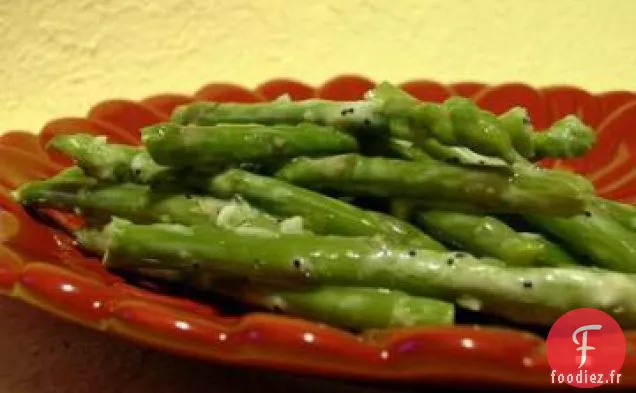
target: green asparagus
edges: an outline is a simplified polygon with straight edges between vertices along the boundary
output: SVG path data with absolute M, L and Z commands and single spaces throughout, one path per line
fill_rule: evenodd
M 268 125 L 312 123 L 337 127 L 346 130 L 364 130 L 363 136 L 387 135 L 380 130 L 388 131 L 395 138 L 415 141 L 419 147 L 433 139 L 442 145 L 468 148 L 481 155 L 497 157 L 509 163 L 517 162 L 518 158 L 537 159 L 548 157 L 571 157 L 583 154 L 593 146 L 595 139 L 594 131 L 572 115 L 557 122 L 546 132 L 534 133 L 524 108 L 514 108 L 498 117 L 487 111 L 480 109 L 472 100 L 461 97 L 452 97 L 441 104 L 420 101 L 394 85 L 384 81 L 368 92 L 364 100 L 347 102 L 320 100 L 291 101 L 287 98 L 265 103 L 231 103 L 199 102 L 182 106 L 174 111 L 171 122 L 182 125 L 257 124 Z
M 519 235 L 530 239 L 534 242 L 538 242 L 542 247 L 542 251 L 538 256 L 536 263 L 537 266 L 553 266 L 557 267 L 562 266 L 570 266 L 579 265 L 578 261 L 568 252 L 562 247 L 539 234 L 533 233 L 521 232 Z
M 478 154 L 467 148 L 458 146 L 446 146 L 441 144 L 435 139 L 430 138 L 423 141 L 420 148 L 426 153 L 435 159 L 449 163 L 467 166 L 488 167 L 510 169 L 508 163 L 499 158 L 495 157 L 486 156 Z
M 433 159 L 430 155 L 418 147 L 414 146 L 411 141 L 393 138 L 388 140 L 388 145 L 389 151 L 399 158 L 412 161 L 427 161 Z
M 565 312 L 582 307 L 598 308 L 614 316 L 624 327 L 636 327 L 636 219 L 636 207 L 596 197 L 591 182 L 577 174 L 539 168 L 531 162 L 548 157 L 572 158 L 588 152 L 596 141 L 595 131 L 571 114 L 542 132 L 535 132 L 526 109 L 515 107 L 497 117 L 463 97 L 451 97 L 442 103 L 422 102 L 392 84 L 380 83 L 360 101 L 340 102 L 316 99 L 293 102 L 286 96 L 272 102 L 249 104 L 200 102 L 179 107 L 169 122 L 144 127 L 141 148 L 107 143 L 106 138 L 88 134 L 58 135 L 47 146 L 75 160 L 76 165 L 48 179 L 25 183 L 12 196 L 31 211 L 46 207 L 83 214 L 88 226 L 75 233 L 79 247 L 103 257 L 105 266 L 228 296 L 255 306 L 355 330 L 453 323 L 454 305 L 519 322 L 549 325 Z M 418 220 L 422 230 L 408 221 Z M 439 240 L 455 250 L 449 252 Z
M 552 235 L 568 245 L 574 252 L 578 252 L 580 256 L 588 258 L 600 267 L 625 272 L 636 272 L 636 235 L 608 216 L 601 210 L 589 205 L 584 214 L 568 217 L 562 217 L 534 214 L 524 215 L 524 218 L 541 230 Z
M 424 140 L 419 146 L 415 146 L 413 142 L 406 140 L 391 138 L 388 143 L 391 156 L 411 161 L 430 161 L 434 159 L 449 163 L 467 166 L 490 167 L 509 169 L 509 164 L 498 157 L 485 156 L 477 153 L 465 147 L 457 146 L 449 146 L 443 145 L 435 139 L 431 138 Z
M 21 204 L 42 207 L 51 207 L 85 214 L 92 217 L 108 218 L 112 216 L 120 216 L 136 222 L 151 222 L 155 221 L 174 222 L 189 224 L 211 222 L 215 221 L 218 213 L 227 203 L 213 198 L 195 197 L 189 197 L 185 195 L 164 195 L 153 191 L 147 186 L 127 183 L 75 187 L 71 187 L 67 182 L 67 178 L 65 176 L 27 183 L 15 191 L 14 198 Z
M 574 265 L 575 261 L 555 245 L 538 235 L 518 233 L 503 222 L 494 217 L 446 211 L 425 211 L 417 213 L 417 220 L 430 233 L 439 239 L 478 256 L 488 256 L 501 259 L 509 265 L 524 266 L 553 266 Z
M 274 311 L 304 317 L 344 328 L 359 330 L 437 324 L 452 324 L 454 319 L 454 308 L 452 304 L 428 298 L 414 297 L 399 291 L 377 288 L 325 286 L 315 287 L 299 287 L 290 285 L 255 282 L 247 277 L 230 275 L 217 271 L 201 271 L 197 269 L 183 270 L 174 270 L 158 268 L 142 268 L 137 270 L 145 276 L 189 286 L 198 291 L 217 292 L 240 301 Z M 108 249 L 106 238 L 101 231 L 94 229 L 82 229 L 75 234 L 81 247 L 98 255 L 104 255 Z
M 52 148 L 74 159 L 80 167 L 90 174 L 100 179 L 104 179 L 113 180 L 122 176 L 124 172 L 129 170 L 129 164 L 138 153 L 139 149 L 131 146 L 123 145 L 118 145 L 118 149 L 111 149 L 105 137 L 86 134 L 70 134 L 66 135 L 57 135 L 48 143 L 47 148 Z
M 175 167 L 193 167 L 198 168 L 215 167 L 221 165 L 237 165 L 243 163 L 269 163 L 299 156 L 318 156 L 357 151 L 357 143 L 354 137 L 331 128 L 306 123 L 295 126 L 229 125 L 208 126 L 183 126 L 165 123 L 144 128 L 142 132 L 142 139 L 151 157 L 159 164 Z
M 366 196 L 416 198 L 447 203 L 458 203 L 467 204 L 491 212 L 528 212 L 562 214 L 571 214 L 583 211 L 585 197 L 589 190 L 582 185 L 588 182 L 573 181 L 574 175 L 561 176 L 558 171 L 549 171 L 522 166 L 516 167 L 514 176 L 495 171 L 477 170 L 453 166 L 437 162 L 412 162 L 380 158 L 370 158 L 352 154 L 317 159 L 299 158 L 282 168 L 275 176 L 297 185 L 320 190 L 335 190 L 355 195 Z
M 576 157 L 584 154 L 592 148 L 596 139 L 595 131 L 573 115 L 569 115 L 556 122 L 545 132 L 536 133 L 532 131 L 530 120 L 525 109 L 516 107 L 498 117 L 489 112 L 479 109 L 472 100 L 460 97 L 451 97 L 442 104 L 420 102 L 400 89 L 387 83 L 382 83 L 371 92 L 370 97 L 377 107 L 376 112 L 387 118 L 386 123 L 392 126 L 391 130 L 393 134 L 405 139 L 413 138 L 419 146 L 432 139 L 440 144 L 448 146 L 463 146 L 483 155 L 499 157 L 510 163 L 518 161 L 520 157 L 539 159 L 549 157 Z
M 518 107 L 514 107 L 499 116 L 499 121 L 503 130 L 507 132 L 514 148 L 518 154 L 527 159 L 530 159 L 535 156 L 534 136 L 529 116 L 525 108 Z
M 55 136 L 48 144 L 47 148 L 54 149 L 75 160 L 78 166 L 91 176 L 101 180 L 110 181 L 129 181 L 145 183 L 166 181 L 180 177 L 172 169 L 159 165 L 152 160 L 145 149 L 118 144 L 109 144 L 105 137 L 100 137 L 89 134 L 64 134 Z
M 265 286 L 248 285 L 240 289 L 238 294 L 232 292 L 232 296 L 245 302 L 265 307 L 270 310 L 282 312 L 355 330 L 363 330 L 375 328 L 408 327 L 422 325 L 442 325 L 454 323 L 454 307 L 450 303 L 428 298 L 411 296 L 403 292 L 378 288 L 325 286 L 303 290 L 297 289 L 277 289 Z
M 93 226 L 87 226 L 79 229 L 74 232 L 75 239 L 78 245 L 81 249 L 97 256 L 103 257 L 108 249 L 108 238 L 104 235 L 103 230 Z
M 212 197 L 184 194 L 169 193 L 153 189 L 149 186 L 129 183 L 107 184 L 97 184 L 94 179 L 85 176 L 80 168 L 72 168 L 52 178 L 26 183 L 14 192 L 14 199 L 24 205 L 55 208 L 67 211 L 75 211 L 98 221 L 108 221 L 114 216 L 123 218 L 139 223 L 165 222 L 189 225 L 200 224 L 211 224 L 226 228 L 233 228 L 244 233 L 256 233 L 270 231 L 303 232 L 302 219 L 297 216 L 281 221 L 252 207 L 237 197 L 230 200 L 220 200 Z
M 632 275 L 590 268 L 512 268 L 482 261 L 467 254 L 398 248 L 391 248 L 378 239 L 359 239 L 294 235 L 280 235 L 274 238 L 244 237 L 233 232 L 208 226 L 187 227 L 173 224 L 137 225 L 115 219 L 107 228 L 108 250 L 105 260 L 107 267 L 140 268 L 161 266 L 172 269 L 220 270 L 233 274 L 261 278 L 273 277 L 303 284 L 353 286 L 395 289 L 417 296 L 431 297 L 456 302 L 459 306 L 498 315 L 515 321 L 550 325 L 564 313 L 572 309 L 583 307 L 597 308 L 610 314 L 625 327 L 636 326 L 636 278 Z
M 630 205 L 607 199 L 597 198 L 594 202 L 595 206 L 602 211 L 613 220 L 619 223 L 629 230 L 636 232 L 636 206 Z
M 300 287 L 278 284 L 253 282 L 249 279 L 225 274 L 216 271 L 176 270 L 149 268 L 137 269 L 145 276 L 189 286 L 196 290 L 216 292 L 245 303 L 265 308 L 271 311 L 294 315 L 348 329 L 361 330 L 428 325 L 440 325 L 452 324 L 455 316 L 454 306 L 447 302 L 426 298 L 411 296 L 403 292 L 379 288 L 341 287 L 336 286 Z M 82 229 L 75 234 L 81 247 L 102 256 L 108 249 L 102 232 L 94 229 Z
M 306 228 L 317 234 L 329 234 L 347 236 L 363 236 L 386 235 L 393 239 L 400 239 L 404 234 L 402 230 L 398 230 L 384 218 L 370 213 L 355 206 L 300 187 L 295 186 L 283 181 L 237 169 L 231 169 L 224 173 L 212 178 L 203 186 L 206 191 L 221 198 L 227 198 L 237 195 L 241 195 L 249 202 L 272 214 L 282 217 L 297 216 L 303 217 Z M 431 240 L 430 247 L 436 247 L 435 242 Z
M 577 117 L 573 115 L 569 115 L 554 123 L 549 129 L 543 132 L 534 134 L 534 141 L 536 153 L 535 159 L 550 157 L 561 157 L 568 158 L 580 156 L 588 152 L 594 146 L 596 139 L 596 134 L 593 129 L 586 125 Z
M 378 106 L 378 111 L 388 119 L 387 123 L 391 126 L 392 134 L 401 136 L 408 135 L 415 141 L 417 146 L 422 146 L 433 138 L 442 145 L 467 147 L 482 155 L 499 157 L 510 163 L 514 161 L 516 156 L 509 136 L 504 130 L 496 117 L 478 108 L 471 100 L 460 97 L 451 97 L 442 104 L 420 102 L 400 89 L 387 83 L 382 83 L 375 88 L 370 96 L 370 100 Z
M 443 103 L 453 125 L 456 140 L 454 144 L 466 146 L 479 153 L 490 156 L 495 156 L 500 157 L 510 163 L 515 161 L 516 155 L 512 147 L 512 143 L 508 135 L 503 129 L 497 118 L 488 112 L 480 110 L 472 100 L 461 97 L 452 97 Z M 417 108 L 415 112 L 416 117 L 414 121 L 419 122 L 423 121 L 426 125 L 427 117 L 418 117 Z
M 211 126 L 221 124 L 252 124 L 275 125 L 283 124 L 296 125 L 307 122 L 321 125 L 334 126 L 345 129 L 354 129 L 374 127 L 383 127 L 385 120 L 376 113 L 373 103 L 362 101 L 340 102 L 313 99 L 302 101 L 292 101 L 285 99 L 279 99 L 272 102 L 262 103 L 233 103 L 199 102 L 178 107 L 171 116 L 171 122 L 182 125 L 194 125 Z
M 441 244 L 416 227 L 404 220 L 398 218 L 391 215 L 373 211 L 369 211 L 368 213 L 375 216 L 379 219 L 384 221 L 386 226 L 390 227 L 388 233 L 393 235 L 389 238 L 394 239 L 401 244 L 408 247 L 420 248 L 438 251 L 444 251 L 446 248 Z

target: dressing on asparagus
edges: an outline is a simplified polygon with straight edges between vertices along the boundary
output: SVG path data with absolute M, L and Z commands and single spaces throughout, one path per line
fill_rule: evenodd
M 453 323 L 455 305 L 514 321 L 547 326 L 572 308 L 593 307 L 606 311 L 626 327 L 635 325 L 636 261 L 636 208 L 597 197 L 589 181 L 573 173 L 539 168 L 532 163 L 543 158 L 582 156 L 595 145 L 595 131 L 570 114 L 538 133 L 527 110 L 516 106 L 499 115 L 486 111 L 468 98 L 452 97 L 440 103 L 421 102 L 392 84 L 380 83 L 360 101 L 341 102 L 317 99 L 293 102 L 287 97 L 264 103 L 197 102 L 177 108 L 168 123 L 149 125 L 141 130 L 143 146 L 118 145 L 89 134 L 67 134 L 54 137 L 47 146 L 73 159 L 76 165 L 51 178 L 24 184 L 13 193 L 16 200 L 32 209 L 49 208 L 81 214 L 89 225 L 75 232 L 79 246 L 102 257 L 108 267 L 227 296 L 253 306 L 355 330 Z

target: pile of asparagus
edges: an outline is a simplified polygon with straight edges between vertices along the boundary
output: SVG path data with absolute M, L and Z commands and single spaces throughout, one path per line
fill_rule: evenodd
M 360 101 L 344 102 L 321 100 L 291 101 L 286 96 L 272 102 L 251 104 L 202 102 L 178 107 L 169 122 L 143 128 L 141 148 L 107 143 L 107 139 L 86 134 L 58 135 L 47 146 L 72 158 L 76 165 L 49 179 L 27 183 L 14 192 L 15 199 L 29 208 L 53 208 L 83 215 L 87 226 L 74 233 L 81 248 L 101 256 L 106 266 L 180 284 L 203 291 L 213 291 L 248 304 L 357 331 L 365 329 L 454 323 L 455 306 L 500 317 L 514 322 L 548 325 L 573 308 L 594 307 L 612 314 L 625 328 L 636 324 L 636 207 L 598 198 L 588 180 L 572 173 L 538 168 L 536 161 L 548 157 L 573 157 L 583 155 L 595 144 L 595 132 L 574 116 L 566 116 L 546 130 L 535 131 L 524 108 L 513 108 L 499 117 L 478 107 L 469 99 L 454 97 L 440 104 L 419 101 L 389 83 L 381 83 Z

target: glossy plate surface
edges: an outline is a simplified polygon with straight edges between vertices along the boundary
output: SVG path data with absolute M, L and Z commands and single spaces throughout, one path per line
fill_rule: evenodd
M 166 120 L 175 106 L 196 100 L 251 102 L 271 100 L 287 92 L 294 100 L 314 97 L 341 100 L 359 99 L 376 83 L 363 77 L 346 75 L 335 78 L 316 88 L 294 80 L 282 79 L 267 81 L 253 90 L 229 83 L 213 83 L 204 86 L 193 95 L 161 94 L 137 102 L 123 99 L 108 100 L 94 106 L 84 118 L 53 119 L 36 134 L 13 130 L 0 136 L 0 293 L 15 297 L 58 316 L 150 346 L 186 356 L 238 365 L 253 366 L 354 380 L 425 385 L 429 383 L 456 384 L 491 384 L 531 388 L 551 388 L 549 366 L 543 351 L 544 341 L 538 336 L 511 329 L 462 326 L 447 328 L 419 328 L 386 330 L 357 335 L 299 319 L 263 313 L 251 313 L 237 317 L 222 316 L 214 304 L 203 304 L 187 299 L 161 295 L 130 285 L 101 267 L 98 261 L 86 258 L 76 251 L 69 237 L 35 221 L 10 199 L 9 191 L 26 181 L 51 176 L 71 163 L 65 158 L 45 151 L 43 147 L 50 138 L 60 133 L 91 132 L 107 135 L 111 142 L 140 144 L 139 127 Z M 433 81 L 417 80 L 401 85 L 419 99 L 439 102 L 454 94 L 470 97 L 483 107 L 499 114 L 515 104 L 528 108 L 536 128 L 544 127 L 568 113 L 576 113 L 596 129 L 599 135 L 597 147 L 581 160 L 546 160 L 542 165 L 570 169 L 591 178 L 601 196 L 636 204 L 636 93 L 612 92 L 595 95 L 574 87 L 560 86 L 538 89 L 521 84 L 489 86 L 476 83 L 441 84 Z M 636 331 L 627 331 L 628 352 L 622 372 L 621 387 L 636 387 Z M 69 226 L 77 224 L 73 217 L 63 216 Z

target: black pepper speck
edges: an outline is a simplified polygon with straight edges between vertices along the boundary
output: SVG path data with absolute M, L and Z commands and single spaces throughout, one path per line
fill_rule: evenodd
M 354 112 L 354 108 L 346 108 L 341 111 L 341 115 L 344 116 L 348 115 L 349 114 L 353 114 Z

